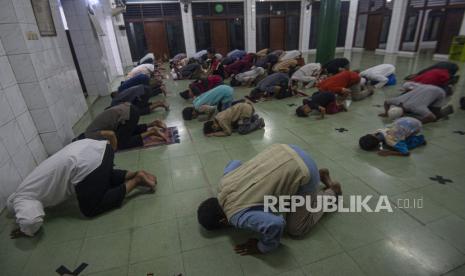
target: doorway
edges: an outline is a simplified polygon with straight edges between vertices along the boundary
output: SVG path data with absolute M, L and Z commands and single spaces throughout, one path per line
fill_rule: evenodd
M 236 49 L 245 49 L 244 16 L 244 6 L 242 2 L 200 2 L 192 4 L 192 11 L 196 49 L 199 51 L 211 47 L 217 52 L 225 56 L 230 51 Z
M 274 18 L 270 18 L 270 48 L 273 49 L 285 49 L 285 44 L 284 46 L 285 39 L 284 35 L 285 25 L 285 18 L 283 17 L 272 17 Z
M 454 36 L 457 36 L 459 33 L 463 16 L 465 9 L 448 9 L 445 16 L 443 25 L 442 30 L 446 30 L 440 34 L 438 43 L 436 53 L 443 54 L 448 54 Z
M 371 14 L 368 16 L 367 23 L 367 27 L 365 39 L 365 43 L 364 48 L 367 50 L 371 50 L 373 51 L 377 49 L 379 44 L 380 38 L 381 28 L 382 30 L 384 16 L 381 14 Z
M 151 22 L 144 22 L 145 35 L 148 51 L 154 53 L 157 60 L 163 60 L 167 57 L 169 57 L 169 50 L 166 41 L 166 36 L 164 23 L 161 21 L 155 21 Z
M 225 55 L 229 52 L 228 31 L 228 25 L 226 20 L 211 20 L 211 45 L 215 50 L 218 53 Z

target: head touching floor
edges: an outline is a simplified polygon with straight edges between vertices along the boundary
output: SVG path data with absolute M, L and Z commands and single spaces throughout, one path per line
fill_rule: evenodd
M 198 96 L 202 93 L 201 92 L 200 89 L 196 86 L 190 86 L 190 89 L 191 97 Z
M 185 90 L 179 93 L 179 94 L 183 99 L 188 100 L 190 97 L 190 92 L 188 88 L 187 90 Z
M 390 120 L 394 120 L 399 118 L 402 117 L 404 112 L 402 108 L 397 106 L 395 106 L 391 105 L 387 113 Z
M 218 124 L 213 120 L 212 120 L 204 123 L 203 129 L 203 133 L 206 135 L 216 132 L 221 130 Z
M 230 86 L 234 87 L 241 86 L 239 85 L 243 84 L 234 77 L 232 79 L 231 77 Z
M 368 135 L 362 136 L 359 140 L 359 144 L 360 148 L 364 150 L 369 151 L 375 150 L 378 146 L 379 145 L 379 141 L 377 137 L 375 135 L 371 134 L 366 134 Z
M 296 115 L 299 117 L 308 117 L 308 115 L 311 111 L 311 108 L 307 105 L 306 104 L 299 106 L 296 110 Z
M 192 107 L 188 107 L 184 108 L 182 112 L 183 118 L 185 120 L 191 120 L 196 117 L 196 113 L 194 108 Z
M 198 208 L 197 213 L 198 222 L 202 225 L 205 229 L 210 231 L 222 228 L 227 225 L 227 219 L 221 207 L 217 198 L 212 197 L 202 202 Z

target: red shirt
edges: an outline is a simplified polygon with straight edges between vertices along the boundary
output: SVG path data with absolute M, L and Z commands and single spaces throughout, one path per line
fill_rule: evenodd
M 190 84 L 191 87 L 195 87 L 199 89 L 200 93 L 203 93 L 223 83 L 223 80 L 221 76 L 217 75 L 209 75 L 206 81 L 201 80 L 195 81 Z
M 434 69 L 427 71 L 422 74 L 415 77 L 412 81 L 414 82 L 431 85 L 439 86 L 443 86 L 447 85 L 450 79 L 450 76 L 448 70 L 444 69 Z
M 224 71 L 228 73 L 228 75 L 234 74 L 235 75 L 248 70 L 253 66 L 253 62 L 254 56 L 253 54 L 247 54 L 240 60 L 235 61 L 231 64 L 224 67 Z
M 360 82 L 360 77 L 358 73 L 350 71 L 343 71 L 339 73 L 326 79 L 321 81 L 317 86 L 321 92 L 330 92 L 339 94 L 342 93 L 343 88 L 348 88 Z

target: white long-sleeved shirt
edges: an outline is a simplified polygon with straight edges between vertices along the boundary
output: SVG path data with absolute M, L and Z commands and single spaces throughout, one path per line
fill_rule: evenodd
M 128 79 L 140 74 L 144 74 L 150 77 L 151 73 L 153 73 L 155 69 L 154 65 L 152 64 L 142 64 L 132 69 L 127 75 L 127 77 Z
M 143 57 L 140 59 L 139 64 L 141 64 L 146 61 L 150 59 L 153 59 L 151 60 L 155 61 L 155 57 L 153 53 L 149 53 L 147 54 Z
M 361 72 L 360 76 L 365 78 L 371 81 L 374 81 L 379 82 L 374 86 L 377 88 L 381 88 L 389 81 L 387 77 L 395 73 L 395 66 L 390 64 L 381 64 L 367 69 Z
M 254 80 L 259 76 L 263 75 L 265 73 L 265 69 L 264 69 L 261 67 L 256 67 L 248 71 L 241 73 L 240 73 L 235 76 L 236 80 L 242 82 L 246 82 L 250 80 Z
M 279 60 L 282 61 L 293 59 L 297 59 L 296 58 L 302 55 L 301 51 L 297 50 L 292 50 L 290 51 L 286 51 L 280 56 Z
M 18 187 L 16 191 L 7 198 L 7 207 L 9 211 L 15 214 L 16 221 L 23 233 L 29 236 L 33 236 L 40 228 L 43 223 L 44 212 L 44 208 L 56 205 L 64 201 L 75 194 L 75 186 L 97 168 L 101 165 L 106 148 L 107 142 L 88 139 L 84 139 L 71 143 L 44 161 L 29 174 Z
M 303 81 L 308 81 L 315 80 L 321 70 L 321 64 L 319 63 L 309 63 L 301 67 L 293 74 L 291 78 L 292 80 Z

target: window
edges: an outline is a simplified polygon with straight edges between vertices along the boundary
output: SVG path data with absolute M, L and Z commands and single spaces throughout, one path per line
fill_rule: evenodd
M 366 27 L 368 16 L 367 14 L 361 14 L 363 15 L 359 15 L 357 24 L 356 29 L 356 33 L 354 46 L 356 47 L 363 48 L 364 46 L 365 39 Z
M 320 4 L 321 3 L 317 2 L 312 5 L 311 21 L 310 32 L 310 36 L 309 49 L 316 49 L 317 45 L 319 18 L 319 12 Z
M 345 45 L 346 34 L 348 21 L 350 4 L 349 2 L 341 2 L 341 7 L 338 32 L 337 43 L 336 47 L 344 47 Z
M 442 19 L 442 15 L 439 13 L 435 13 L 431 12 L 428 17 L 427 23 L 426 24 L 425 31 L 423 39 L 423 41 L 436 41 L 438 38 L 439 27 Z
M 184 53 L 185 51 L 184 37 L 183 33 L 182 22 L 176 20 L 172 20 L 170 21 L 166 21 L 165 28 L 166 26 L 166 31 L 170 56 L 171 57 L 179 53 Z
M 210 26 L 209 20 L 203 20 L 197 19 L 195 20 L 194 21 L 194 28 L 196 44 L 197 51 L 211 47 Z
M 133 61 L 137 61 L 145 55 L 147 51 L 147 47 L 144 32 L 143 22 L 126 22 L 126 31 L 128 36 L 128 40 L 130 47 L 131 54 Z
M 244 49 L 245 44 L 244 39 L 244 22 L 242 18 L 236 18 L 234 19 L 229 19 L 228 22 L 229 34 L 230 48 L 233 49 Z
M 262 18 L 257 17 L 256 30 L 256 38 L 257 50 L 260 50 L 265 48 L 269 48 L 269 41 L 270 39 L 269 34 L 269 30 L 270 22 L 269 17 L 260 17 Z
M 383 23 L 380 35 L 380 43 L 386 43 L 387 41 L 388 36 L 389 32 L 390 23 L 391 17 L 390 15 L 385 15 L 383 19 Z
M 299 41 L 300 21 L 300 16 L 298 15 L 291 15 L 286 17 L 286 37 L 285 46 L 286 50 L 294 50 L 299 48 L 299 44 L 298 46 Z
M 408 15 L 407 19 L 406 24 L 403 42 L 412 42 L 415 40 L 416 28 L 417 30 L 418 13 L 416 12 Z

